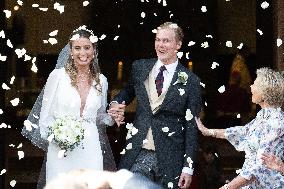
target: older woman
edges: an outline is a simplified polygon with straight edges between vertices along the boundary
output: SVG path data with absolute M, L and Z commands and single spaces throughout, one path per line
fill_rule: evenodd
M 195 118 L 199 129 L 203 135 L 226 139 L 239 151 L 244 151 L 246 154 L 243 166 L 239 175 L 230 182 L 224 185 L 221 189 L 236 189 L 241 188 L 260 189 L 277 189 L 283 188 L 284 184 L 280 173 L 269 169 L 263 165 L 260 156 L 264 153 L 274 154 L 283 159 L 284 157 L 283 150 L 284 152 L 284 113 L 280 108 L 283 103 L 284 97 L 284 79 L 281 74 L 268 68 L 262 68 L 257 70 L 257 77 L 251 86 L 252 98 L 252 102 L 261 106 L 261 110 L 257 114 L 256 118 L 244 126 L 238 126 L 225 129 L 207 129 L 202 123 L 199 118 Z

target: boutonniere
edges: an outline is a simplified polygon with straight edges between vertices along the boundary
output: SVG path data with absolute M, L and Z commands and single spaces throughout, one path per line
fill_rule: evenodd
M 179 83 L 184 84 L 182 85 L 186 85 L 187 84 L 188 76 L 185 72 L 180 72 L 178 73 L 178 77 L 177 81 L 172 85 L 175 85 Z

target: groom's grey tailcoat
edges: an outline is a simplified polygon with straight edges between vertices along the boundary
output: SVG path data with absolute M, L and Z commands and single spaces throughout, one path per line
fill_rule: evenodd
M 198 77 L 179 63 L 177 66 L 176 70 L 163 102 L 158 110 L 153 115 L 151 108 L 148 95 L 145 86 L 144 82 L 148 77 L 150 72 L 158 59 L 142 59 L 134 62 L 132 66 L 132 70 L 128 84 L 113 100 L 120 102 L 125 101 L 127 105 L 137 96 L 137 104 L 136 115 L 133 126 L 139 130 L 132 138 L 128 139 L 126 145 L 132 142 L 132 149 L 127 150 L 120 162 L 120 168 L 130 169 L 141 149 L 144 140 L 150 127 L 151 127 L 154 141 L 159 170 L 164 177 L 165 182 L 173 182 L 181 173 L 183 167 L 188 167 L 187 158 L 190 157 L 194 163 L 198 148 L 197 139 L 197 127 L 193 117 L 189 122 L 185 118 L 187 108 L 191 111 L 192 115 L 195 116 L 199 114 L 201 105 L 200 82 Z M 185 72 L 188 76 L 187 85 L 180 83 L 173 85 L 178 78 L 178 72 Z M 165 132 L 161 129 L 166 127 L 170 128 L 168 132 Z M 184 89 L 185 93 L 181 95 L 178 89 Z

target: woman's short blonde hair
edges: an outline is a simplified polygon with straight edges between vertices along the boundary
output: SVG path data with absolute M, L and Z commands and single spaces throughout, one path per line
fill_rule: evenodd
M 261 91 L 262 99 L 271 106 L 276 107 L 280 107 L 283 105 L 284 99 L 284 79 L 280 72 L 275 71 L 269 68 L 261 68 L 257 70 L 257 79 L 259 79 L 258 86 L 257 86 L 260 90 Z

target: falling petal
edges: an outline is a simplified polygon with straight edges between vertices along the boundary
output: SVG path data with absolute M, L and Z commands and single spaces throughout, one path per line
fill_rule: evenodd
M 43 43 L 46 44 L 48 43 L 48 40 L 43 40 Z
M 265 1 L 261 3 L 261 7 L 264 9 L 268 8 L 269 7 L 269 3 Z
M 120 153 L 121 155 L 125 154 L 126 150 L 124 148 Z
M 31 60 L 31 56 L 25 54 L 24 61 L 28 61 Z
M 3 123 L 1 123 L 0 128 L 7 128 L 7 124 Z
M 202 12 L 207 12 L 207 10 L 206 6 L 202 6 L 201 9 Z
M 225 92 L 225 86 L 223 84 L 218 90 L 219 93 L 221 93 Z
M 243 43 L 239 43 L 241 44 L 236 48 L 241 49 L 242 49 L 243 45 Z
M 277 41 L 277 47 L 280 47 L 282 44 L 282 40 L 278 38 Z
M 40 8 L 38 9 L 44 12 L 48 11 L 48 8 Z
M 89 5 L 89 1 L 84 1 L 83 4 L 83 6 L 88 6 Z
M 0 111 L 0 115 L 3 114 L 3 110 L 1 108 Z
M 13 48 L 13 45 L 9 39 L 7 41 L 7 46 L 11 48 Z
M 1 29 L 0 36 L 0 37 L 4 39 L 5 37 L 5 32 L 2 30 Z
M 190 109 L 188 109 L 187 108 L 186 113 L 185 119 L 188 121 L 190 121 L 193 117 L 193 116 Z
M 207 106 L 207 102 L 204 102 L 205 106 Z
M 241 115 L 239 114 L 237 114 L 237 118 L 241 118 Z
M 10 88 L 6 85 L 8 84 L 2 83 L 2 89 L 6 90 L 10 90 Z
M 141 17 L 144 18 L 145 18 L 146 15 L 145 12 L 141 12 Z
M 153 33 L 157 33 L 157 29 L 153 29 L 152 32 Z
M 23 57 L 26 53 L 26 49 L 24 48 L 20 49 L 15 49 L 15 53 L 17 54 L 18 58 L 19 58 Z
M 17 148 L 20 149 L 18 148 L 22 148 L 23 144 L 21 143 L 20 143 Z
M 213 38 L 213 36 L 211 35 L 206 35 L 206 38 Z
M 220 65 L 216 62 L 213 62 L 211 66 L 211 69 L 214 69 L 218 66 Z
M 261 35 L 263 35 L 263 32 L 259 29 L 257 29 L 257 32 Z
M 143 141 L 143 145 L 144 144 L 148 143 L 148 139 L 144 139 Z
M 132 149 L 132 143 L 129 143 L 126 147 L 127 151 L 128 150 Z
M 57 39 L 55 38 L 49 38 L 48 40 L 51 45 L 57 44 Z
M 6 173 L 6 169 L 2 169 L 0 173 L 0 175 L 4 175 L 2 174 Z
M 183 52 L 178 52 L 177 55 L 179 59 L 181 59 L 183 55 Z
M 163 0 L 163 6 L 167 6 L 167 4 L 166 0 Z
M 22 151 L 18 151 L 18 157 L 20 161 L 22 158 L 24 158 L 24 152 Z
M 206 85 L 204 83 L 200 82 L 200 84 L 204 89 Z
M 39 7 L 39 4 L 32 4 L 33 9 L 34 8 Z
M 3 11 L 5 14 L 6 18 L 10 18 L 11 16 L 11 11 L 7 10 L 3 10 Z
M 35 63 L 33 63 L 31 68 L 31 72 L 32 71 L 35 73 L 37 73 L 38 69 Z
M 11 180 L 13 181 L 10 181 L 10 186 L 13 187 L 16 185 L 16 181 L 15 180 Z
M 114 40 L 117 40 L 119 37 L 120 36 L 115 36 Z
M 191 40 L 188 44 L 188 46 L 192 46 L 195 45 L 196 42 L 192 41 Z
M 32 124 L 29 120 L 25 120 L 24 122 L 24 126 L 25 126 L 27 131 L 32 131 Z
M 51 32 L 50 31 L 49 36 L 52 36 L 50 37 L 55 36 L 58 34 L 58 30 L 55 30 Z
M 201 46 L 203 48 L 208 48 L 209 46 L 208 42 L 206 41 L 202 43 Z
M 134 127 L 133 127 L 131 131 L 131 133 L 133 136 L 138 133 L 138 129 Z
M 21 7 L 23 5 L 23 1 L 19 0 L 17 0 L 17 2 Z
M 173 188 L 173 183 L 171 182 L 168 183 L 168 188 Z
M 172 132 L 168 134 L 168 136 L 172 136 L 175 132 Z
M 162 130 L 164 132 L 169 132 L 169 128 L 167 127 L 163 127 Z
M 98 39 L 102 40 L 106 38 L 106 35 L 104 34 Z
M 226 46 L 228 47 L 232 47 L 232 42 L 230 41 L 226 41 Z
M 180 89 L 177 90 L 180 92 L 180 96 L 183 96 L 185 94 L 185 90 L 180 88 Z
M 19 98 L 16 98 L 10 101 L 12 105 L 13 106 L 17 106 L 19 103 Z

